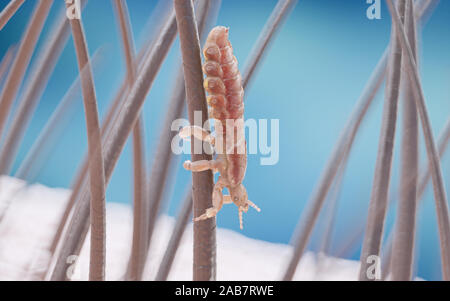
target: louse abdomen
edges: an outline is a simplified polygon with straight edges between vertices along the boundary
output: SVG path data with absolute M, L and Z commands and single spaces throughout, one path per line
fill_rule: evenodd
M 243 118 L 244 109 L 243 100 L 243 91 L 240 72 L 239 72 L 237 60 L 233 54 L 233 49 L 231 44 L 228 39 L 228 28 L 219 26 L 212 29 L 207 39 L 204 49 L 205 62 L 203 66 L 203 70 L 206 76 L 204 83 L 204 87 L 209 94 L 208 98 L 208 103 L 211 107 L 211 117 L 224 121 L 227 119 L 238 119 Z
M 240 140 L 237 130 L 227 128 L 227 120 L 240 120 L 243 122 L 244 107 L 243 100 L 244 92 L 242 86 L 241 76 L 238 67 L 238 63 L 236 58 L 233 54 L 233 49 L 228 37 L 228 28 L 219 26 L 212 29 L 208 37 L 203 51 L 205 59 L 203 70 L 206 76 L 204 83 L 205 90 L 209 93 L 207 100 L 210 107 L 210 117 L 217 119 L 222 123 L 222 127 L 218 129 L 216 123 L 216 132 L 220 129 L 225 139 L 223 146 L 232 145 L 225 148 L 228 162 L 227 176 L 232 186 L 241 183 L 245 175 L 247 162 L 245 139 Z M 240 147 L 243 142 L 245 148 Z M 231 137 L 230 130 L 234 133 Z

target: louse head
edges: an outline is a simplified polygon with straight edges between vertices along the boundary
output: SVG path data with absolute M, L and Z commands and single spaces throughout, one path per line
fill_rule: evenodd
M 247 192 L 245 188 L 242 184 L 239 184 L 235 186 L 230 188 L 230 194 L 233 202 L 236 206 L 241 207 L 242 207 L 245 212 L 248 210 L 248 196 Z
M 250 205 L 252 207 L 259 212 L 260 212 L 260 210 L 254 203 L 249 200 L 248 201 L 248 196 L 245 187 L 241 184 L 239 184 L 231 188 L 229 188 L 231 197 L 234 204 L 238 206 L 239 219 L 240 225 L 240 229 L 243 229 L 243 213 L 248 211 Z

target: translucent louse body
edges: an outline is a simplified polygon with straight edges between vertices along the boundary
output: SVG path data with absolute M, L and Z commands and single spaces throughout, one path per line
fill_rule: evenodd
M 221 174 L 215 184 L 212 197 L 213 207 L 207 209 L 205 213 L 198 217 L 194 218 L 194 221 L 204 220 L 215 216 L 224 204 L 233 203 L 238 206 L 239 212 L 240 227 L 243 228 L 242 213 L 247 211 L 250 205 L 260 212 L 258 207 L 248 199 L 246 190 L 242 184 L 246 172 L 247 160 L 246 145 L 243 124 L 244 105 L 243 100 L 244 93 L 237 60 L 233 54 L 233 49 L 228 38 L 228 28 L 217 26 L 210 31 L 203 50 L 205 60 L 203 71 L 206 76 L 204 83 L 205 89 L 208 93 L 207 101 L 209 106 L 209 117 L 215 120 L 214 126 L 216 133 L 216 138 L 200 127 L 190 126 L 183 128 L 180 132 L 181 137 L 186 138 L 193 136 L 199 139 L 210 143 L 215 150 L 217 155 L 216 159 L 211 161 L 198 161 L 194 162 L 186 161 L 183 166 L 194 173 L 210 169 Z M 223 195 L 223 188 L 228 188 L 230 195 Z

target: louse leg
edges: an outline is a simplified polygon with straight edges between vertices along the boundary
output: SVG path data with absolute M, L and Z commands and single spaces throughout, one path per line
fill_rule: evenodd
M 193 172 L 201 172 L 207 170 L 212 170 L 216 173 L 223 163 L 223 161 L 221 160 L 201 160 L 193 162 L 192 162 L 188 160 L 184 162 L 183 167 L 187 170 L 189 170 Z
M 225 186 L 225 181 L 224 183 L 223 178 L 219 177 L 219 178 L 213 189 L 212 200 L 213 207 L 206 209 L 206 212 L 198 217 L 193 219 L 194 222 L 205 220 L 210 218 L 215 217 L 222 207 L 224 203 L 224 198 L 222 194 L 223 187 Z M 225 201 L 228 202 L 228 200 Z
M 233 203 L 232 199 L 230 195 L 223 195 L 223 204 L 231 204 Z
M 220 209 L 214 208 L 216 207 L 213 207 L 206 209 L 206 212 L 198 217 L 193 219 L 194 222 L 196 222 L 204 220 L 215 217 L 217 214 L 219 210 Z
M 198 126 L 186 126 L 180 130 L 179 135 L 183 139 L 187 139 L 192 136 L 196 137 L 195 138 L 208 143 L 214 147 L 215 143 L 215 138 L 208 132 L 204 129 Z M 208 161 L 206 160 L 201 160 L 195 162 L 187 161 L 183 163 L 184 168 L 191 171 L 195 172 L 199 172 L 211 169 L 213 172 L 217 172 L 219 167 L 222 162 L 215 160 Z
M 210 143 L 213 147 L 215 143 L 215 139 L 209 132 L 202 128 L 198 126 L 186 126 L 180 130 L 179 135 L 181 138 L 186 139 L 190 138 L 192 136 L 202 141 L 209 143 Z

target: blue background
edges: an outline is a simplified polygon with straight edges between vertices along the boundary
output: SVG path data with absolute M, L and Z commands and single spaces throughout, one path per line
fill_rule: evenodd
M 273 242 L 288 243 L 301 213 L 319 177 L 343 126 L 390 39 L 390 18 L 386 5 L 382 1 L 382 20 L 369 20 L 366 16 L 366 0 L 337 1 L 333 0 L 300 0 L 290 17 L 282 28 L 246 94 L 246 118 L 280 119 L 280 160 L 276 166 L 260 166 L 260 155 L 250 156 L 245 182 L 250 198 L 262 208 L 261 214 L 251 211 L 245 215 L 244 235 Z M 333 237 L 332 252 L 342 247 L 359 223 L 363 223 L 366 218 L 378 145 L 384 91 L 380 91 L 362 127 L 354 146 L 344 180 Z M 430 117 L 435 135 L 441 130 L 450 114 L 450 1 L 442 1 L 420 34 L 421 41 L 420 56 L 421 74 Z M 101 62 L 94 72 L 100 113 L 103 116 L 125 73 L 125 66 L 114 12 L 110 0 L 90 1 L 82 15 L 91 54 L 99 47 L 103 47 Z M 80 97 L 77 111 L 63 133 L 54 143 L 54 147 L 43 168 L 33 182 L 39 182 L 52 187 L 68 187 L 87 148 L 82 102 Z M 243 66 L 261 29 L 276 3 L 274 0 L 223 0 L 217 23 L 230 27 L 230 38 L 241 67 Z M 37 136 L 78 73 L 73 43 L 70 39 L 55 69 L 27 132 L 14 166 L 15 171 Z M 160 126 L 180 62 L 179 44 L 176 40 L 147 98 L 143 113 L 146 133 L 147 165 L 151 165 L 152 155 L 159 136 Z M 441 280 L 440 257 L 433 193 L 428 188 L 418 219 L 418 275 L 427 279 Z M 107 191 L 108 202 L 131 203 L 132 156 L 129 142 L 115 170 Z M 0 33 L 0 58 L 11 45 L 19 43 L 36 1 L 28 0 Z M 171 215 L 175 215 L 191 174 L 180 167 L 187 156 L 180 156 L 177 160 L 177 172 L 167 184 L 164 210 Z M 140 45 L 146 34 L 145 25 L 156 5 L 156 1 L 129 0 L 128 2 L 136 44 Z M 226 206 L 218 216 L 218 226 L 239 231 L 236 206 Z M 32 63 L 63 7 L 62 1 L 55 1 L 38 44 Z M 401 123 L 397 132 L 391 195 L 396 199 L 399 180 L 399 147 Z M 447 154 L 442 164 L 445 183 L 449 192 L 450 159 Z M 309 249 L 316 250 L 321 234 L 315 231 Z M 391 228 L 396 208 L 388 213 L 387 230 Z M 359 247 L 346 257 L 359 260 Z M 421 137 L 421 152 L 422 166 L 426 158 Z M 0 0 L 0 10 L 9 2 Z

